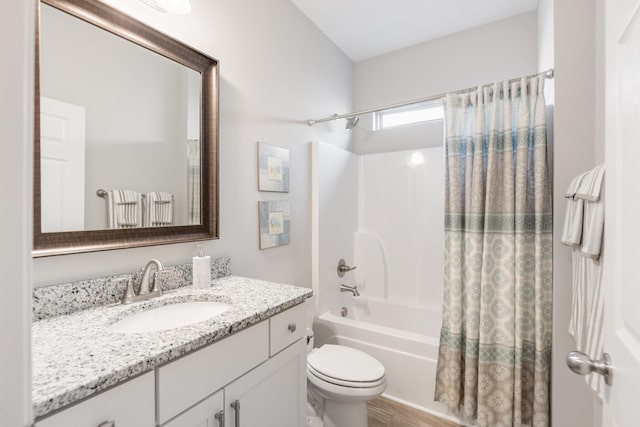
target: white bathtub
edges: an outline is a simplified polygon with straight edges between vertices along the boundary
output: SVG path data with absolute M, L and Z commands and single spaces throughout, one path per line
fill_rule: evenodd
M 388 385 L 384 396 L 441 417 L 460 423 L 463 423 L 449 412 L 444 405 L 433 401 L 441 316 L 440 309 L 400 304 L 361 296 L 356 298 L 343 298 L 349 314 L 343 318 L 340 313 L 341 307 L 321 315 L 314 321 L 315 342 L 317 347 L 327 343 L 345 345 L 365 351 L 381 362 L 385 367 Z

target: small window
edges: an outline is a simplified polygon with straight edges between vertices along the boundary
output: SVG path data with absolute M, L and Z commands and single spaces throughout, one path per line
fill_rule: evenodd
M 406 125 L 444 119 L 444 114 L 441 100 L 423 102 L 401 107 L 383 110 L 375 113 L 374 130 L 379 130 Z

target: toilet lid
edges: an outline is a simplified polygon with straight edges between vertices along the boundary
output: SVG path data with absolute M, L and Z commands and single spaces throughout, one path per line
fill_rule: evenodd
M 324 376 L 339 380 L 350 382 L 366 382 L 366 383 L 378 381 L 383 378 L 385 373 L 384 366 L 373 357 L 359 350 L 345 346 L 325 344 L 308 355 L 307 362 L 310 368 Z

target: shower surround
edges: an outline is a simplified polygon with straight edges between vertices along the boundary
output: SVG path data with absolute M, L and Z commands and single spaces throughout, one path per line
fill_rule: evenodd
M 369 353 L 385 365 L 388 383 L 385 396 L 459 422 L 443 405 L 433 401 L 443 290 L 443 269 L 444 153 L 442 147 L 362 155 L 354 154 L 325 143 L 317 142 L 312 144 L 313 173 L 313 287 L 317 296 L 314 328 L 317 346 L 327 343 L 347 345 Z M 341 278 L 336 275 L 336 264 L 343 257 L 349 265 L 356 265 L 357 269 Z M 338 291 L 341 283 L 357 286 L 361 296 L 357 297 Z

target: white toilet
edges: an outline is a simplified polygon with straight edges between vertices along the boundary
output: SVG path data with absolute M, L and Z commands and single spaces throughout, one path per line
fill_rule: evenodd
M 309 351 L 307 361 L 307 384 L 309 401 L 323 419 L 322 427 L 367 427 L 367 411 L 366 402 L 381 395 L 386 388 L 385 370 L 383 365 L 373 357 L 362 351 L 345 346 L 325 344 L 321 347 Z M 313 342 L 311 338 L 310 349 Z

